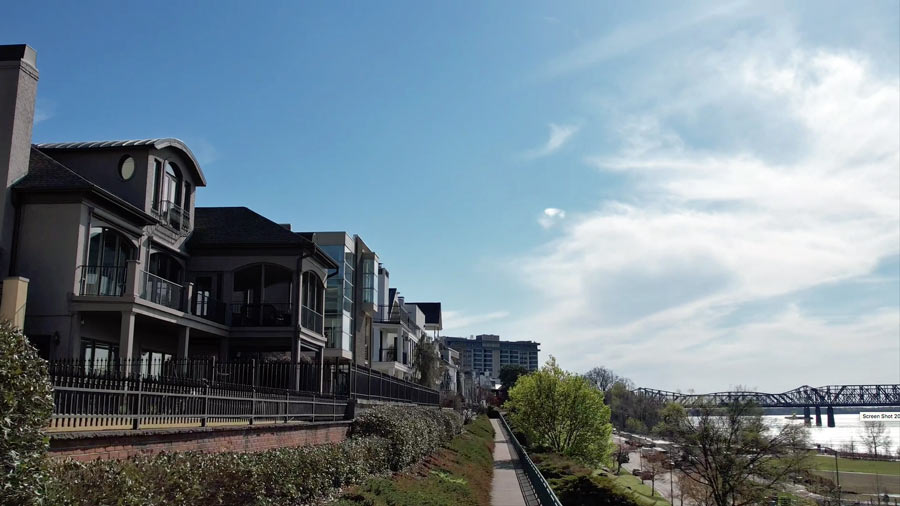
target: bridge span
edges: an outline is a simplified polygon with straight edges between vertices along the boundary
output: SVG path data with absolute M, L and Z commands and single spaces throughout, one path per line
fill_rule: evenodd
M 737 402 L 753 402 L 762 408 L 803 408 L 805 421 L 811 418 L 810 409 L 815 408 L 817 426 L 821 426 L 821 408 L 825 407 L 827 411 L 828 427 L 834 427 L 833 407 L 900 407 L 900 384 L 881 384 L 879 385 L 831 385 L 819 387 L 812 387 L 805 385 L 783 393 L 769 393 L 746 391 L 734 391 L 698 394 L 690 394 L 645 388 L 637 388 L 634 393 L 664 402 L 675 402 L 688 408 L 706 406 L 719 406 Z

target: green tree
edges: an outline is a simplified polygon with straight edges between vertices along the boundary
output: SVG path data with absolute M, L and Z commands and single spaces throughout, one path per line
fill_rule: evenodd
M 439 384 L 444 372 L 444 367 L 442 363 L 435 343 L 424 339 L 414 348 L 413 361 L 413 368 L 419 384 L 431 388 L 436 388 Z
M 509 391 L 509 399 L 505 405 L 510 412 L 511 421 L 516 428 L 524 432 L 531 445 L 541 447 L 593 464 L 606 462 L 610 454 L 610 437 L 612 428 L 609 422 L 609 408 L 603 403 L 603 393 L 597 389 L 585 378 L 562 370 L 552 356 L 540 370 L 521 377 Z
M 46 362 L 40 358 L 25 336 L 8 322 L 0 322 L 0 505 L 25 505 L 37 503 L 41 494 L 41 484 L 45 483 L 42 464 L 48 445 L 48 439 L 43 432 L 48 425 L 53 406 L 52 391 L 48 379 Z
M 808 433 L 803 426 L 789 424 L 775 431 L 764 422 L 761 409 L 751 403 L 734 403 L 727 406 L 707 406 L 695 409 L 690 415 L 683 409 L 672 408 L 665 410 L 665 427 L 661 432 L 669 439 L 680 446 L 686 457 L 682 465 L 683 475 L 697 485 L 703 496 L 708 497 L 712 504 L 719 506 L 738 506 L 764 503 L 765 497 L 773 495 L 788 478 L 808 465 Z
M 503 389 L 508 390 L 515 384 L 519 377 L 528 374 L 528 369 L 522 365 L 514 364 L 501 366 L 499 377 Z

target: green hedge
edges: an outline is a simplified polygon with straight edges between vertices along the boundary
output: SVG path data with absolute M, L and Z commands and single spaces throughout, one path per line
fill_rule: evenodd
M 352 437 L 341 443 L 295 448 L 285 448 L 255 453 L 232 453 L 210 454 L 191 452 L 167 454 L 116 461 L 100 461 L 89 463 L 68 462 L 52 464 L 48 489 L 48 504 L 68 506 L 105 506 L 245 505 L 266 506 L 306 503 L 329 494 L 336 488 L 360 482 L 371 476 L 398 470 L 431 453 L 459 432 L 461 417 L 456 413 L 416 407 L 379 407 L 361 414 L 351 428 Z
M 43 433 L 49 422 L 53 405 L 52 393 L 47 374 L 47 364 L 37 353 L 22 333 L 4 320 L 0 325 L 0 506 L 12 505 L 21 506 L 37 503 L 40 498 L 40 487 L 45 480 L 42 473 L 44 457 L 49 441 Z
M 461 433 L 463 420 L 459 414 L 450 410 L 391 405 L 385 405 L 365 412 L 357 417 L 351 430 L 352 435 L 368 435 L 384 437 L 391 442 L 391 470 L 398 470 L 420 460 Z

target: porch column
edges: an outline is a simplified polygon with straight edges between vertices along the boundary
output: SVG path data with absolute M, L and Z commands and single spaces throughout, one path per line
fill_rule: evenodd
M 188 357 L 190 334 L 190 327 L 181 327 L 178 331 L 178 339 L 176 352 L 176 356 L 181 372 L 186 374 L 188 370 Z
M 126 273 L 125 296 L 129 296 L 140 297 L 140 288 L 141 284 L 139 280 L 139 277 L 141 273 L 140 268 L 140 260 L 130 259 L 126 263 Z
M 65 355 L 66 351 L 59 350 L 55 342 L 53 345 L 53 355 L 57 358 L 69 358 L 82 359 L 81 352 L 81 318 L 82 316 L 80 312 L 74 312 L 70 318 L 70 326 L 68 340 L 65 344 L 68 349 L 68 356 Z
M 136 359 L 135 355 L 136 349 L 134 341 L 135 317 L 135 313 L 130 311 L 122 311 L 121 315 L 119 353 L 122 360 L 126 361 Z
M 19 276 L 15 276 L 4 279 L 2 283 L 3 291 L 2 289 L 3 296 L 0 300 L 0 318 L 4 319 L 12 323 L 15 328 L 22 330 L 24 326 L 29 279 Z
M 291 365 L 289 381 L 290 381 L 290 388 L 295 391 L 299 391 L 301 376 L 299 373 L 300 365 L 299 366 L 301 356 L 300 351 L 300 339 L 294 336 L 291 343 Z

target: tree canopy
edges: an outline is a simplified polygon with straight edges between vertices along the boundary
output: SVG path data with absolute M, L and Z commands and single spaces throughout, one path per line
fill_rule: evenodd
M 501 367 L 499 377 L 503 389 L 507 390 L 515 384 L 519 377 L 528 374 L 528 369 L 522 365 L 516 364 L 509 364 Z
M 607 462 L 611 448 L 610 437 L 612 428 L 609 422 L 610 411 L 603 401 L 603 393 L 582 376 L 563 371 L 552 356 L 540 370 L 521 377 L 509 391 L 509 399 L 505 405 L 510 412 L 510 417 L 514 426 L 525 434 L 530 444 L 539 448 L 545 448 L 590 463 Z

